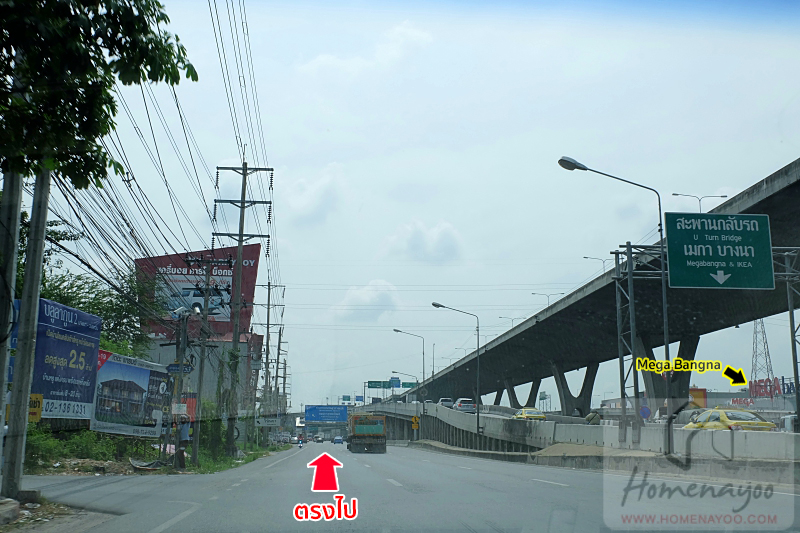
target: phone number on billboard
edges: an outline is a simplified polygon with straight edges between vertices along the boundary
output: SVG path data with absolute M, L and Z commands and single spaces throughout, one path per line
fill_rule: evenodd
M 64 417 L 65 415 L 69 415 L 69 417 L 89 417 L 89 405 L 76 402 L 44 400 L 42 416 L 46 418 L 49 417 Z

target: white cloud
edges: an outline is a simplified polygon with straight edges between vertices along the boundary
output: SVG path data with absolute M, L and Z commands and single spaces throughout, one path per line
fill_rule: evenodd
M 359 56 L 341 58 L 331 54 L 320 54 L 312 60 L 298 67 L 300 71 L 313 73 L 322 70 L 338 70 L 351 75 L 357 74 L 366 69 L 387 66 L 403 58 L 412 48 L 424 46 L 432 41 L 431 35 L 425 31 L 414 28 L 406 21 L 405 21 L 384 34 L 375 47 L 372 56 L 368 58 Z
M 389 238 L 389 253 L 413 260 L 434 263 L 442 263 L 456 260 L 461 257 L 461 238 L 457 230 L 448 222 L 443 221 L 430 228 L 420 221 L 414 221 L 401 227 L 394 236 Z
M 337 209 L 339 201 L 339 185 L 341 173 L 341 165 L 332 162 L 326 167 L 321 176 L 315 179 L 299 179 L 291 183 L 283 194 L 284 201 L 289 206 L 289 218 L 298 225 L 314 225 L 324 222 L 330 214 Z
M 376 322 L 383 314 L 393 312 L 397 307 L 396 287 L 385 280 L 372 280 L 366 286 L 349 288 L 343 299 L 336 308 L 336 317 L 342 320 L 357 322 Z

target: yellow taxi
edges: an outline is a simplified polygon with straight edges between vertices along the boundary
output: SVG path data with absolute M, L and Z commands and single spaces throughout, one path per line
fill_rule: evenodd
M 691 418 L 690 423 L 684 426 L 683 429 L 734 430 L 778 431 L 776 424 L 768 421 L 756 413 L 748 410 L 724 407 L 715 407 Z
M 539 410 L 535 408 L 524 408 L 517 411 L 512 417 L 512 419 L 537 420 L 546 420 L 545 414 Z

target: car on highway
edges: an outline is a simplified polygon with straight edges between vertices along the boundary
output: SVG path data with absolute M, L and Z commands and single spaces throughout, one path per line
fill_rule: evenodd
M 298 444 L 299 440 L 297 436 L 292 436 L 290 439 L 290 444 Z
M 440 398 L 437 404 L 448 408 L 453 408 L 454 403 L 452 398 Z
M 318 443 L 322 443 L 324 441 L 322 435 L 315 435 L 314 438 L 314 442 Z
M 546 420 L 545 414 L 541 411 L 535 408 L 521 408 L 510 418 L 514 419 L 531 420 L 538 420 L 542 421 Z
M 472 398 L 458 398 L 454 403 L 452 408 L 457 411 L 475 414 L 477 411 L 477 405 Z
M 686 429 L 727 430 L 777 431 L 779 430 L 776 424 L 766 420 L 758 414 L 752 411 L 741 409 L 722 407 L 716 407 L 691 418 L 689 423 L 682 427 Z
M 344 442 L 343 437 L 341 436 L 335 436 L 333 439 L 333 444 L 343 444 Z

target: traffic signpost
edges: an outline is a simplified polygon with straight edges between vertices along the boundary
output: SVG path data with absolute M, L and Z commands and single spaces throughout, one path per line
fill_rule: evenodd
M 178 363 L 174 363 L 167 366 L 167 372 L 170 374 L 179 374 L 181 365 Z M 183 363 L 183 374 L 187 374 L 192 372 L 194 368 L 193 366 L 187 363 Z
M 402 388 L 412 388 L 416 386 L 416 384 L 412 382 L 402 382 L 401 387 Z
M 759 289 L 770 290 L 775 288 L 769 219 L 767 215 L 731 215 L 684 213 L 665 213 L 669 284 L 671 288 L 743 289 Z

